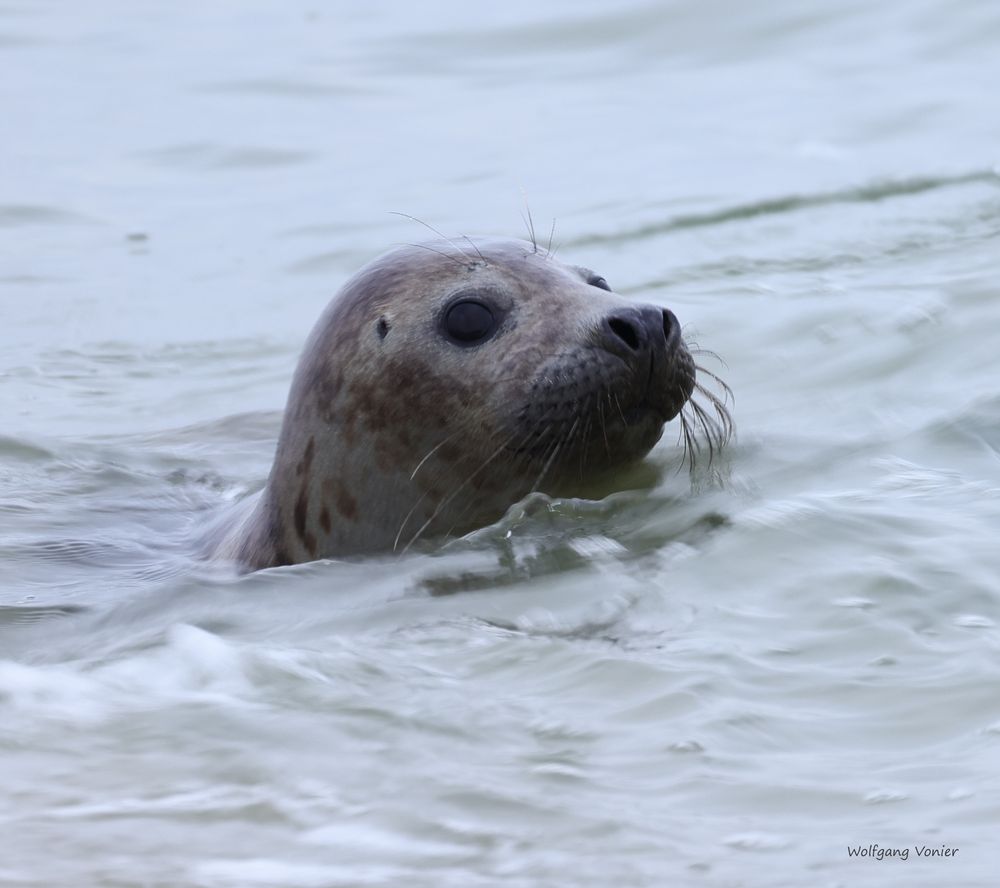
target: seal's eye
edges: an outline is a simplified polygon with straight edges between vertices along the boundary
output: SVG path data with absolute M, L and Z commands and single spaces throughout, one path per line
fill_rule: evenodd
M 444 331 L 455 342 L 462 345 L 471 345 L 476 344 L 490 337 L 496 329 L 496 321 L 493 311 L 485 304 L 476 300 L 466 299 L 454 303 L 447 309 L 443 321 Z
M 603 276 L 595 275 L 590 275 L 587 280 L 587 284 L 611 292 L 611 287 Z

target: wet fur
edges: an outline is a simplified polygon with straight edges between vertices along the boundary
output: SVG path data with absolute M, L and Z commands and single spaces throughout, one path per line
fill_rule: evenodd
M 556 492 L 595 475 L 642 458 L 659 439 L 665 420 L 678 416 L 691 464 L 704 448 L 712 455 L 732 433 L 724 382 L 696 365 L 683 341 L 671 351 L 664 366 L 637 368 L 598 342 L 595 332 L 607 314 L 630 304 L 620 296 L 587 284 L 587 271 L 563 264 L 532 242 L 468 238 L 458 242 L 443 240 L 400 248 L 374 261 L 349 280 L 316 323 L 294 376 L 274 463 L 265 491 L 219 545 L 215 554 L 257 568 L 350 554 L 407 548 L 422 537 L 466 530 L 498 519 L 509 505 L 536 488 Z M 506 312 L 494 339 L 471 348 L 459 348 L 442 337 L 435 325 L 442 305 L 455 293 L 469 288 L 488 293 Z M 695 376 L 698 371 L 721 388 L 722 398 Z M 659 381 L 651 396 L 643 374 Z

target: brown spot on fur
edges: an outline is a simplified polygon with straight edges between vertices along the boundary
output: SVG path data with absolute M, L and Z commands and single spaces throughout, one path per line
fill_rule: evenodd
M 307 446 L 301 461 L 296 466 L 296 474 L 299 476 L 308 475 L 310 471 L 315 452 L 315 438 L 310 436 Z
M 414 432 L 415 417 L 419 417 L 420 430 L 449 428 L 460 417 L 466 417 L 475 399 L 471 381 L 444 376 L 434 363 L 411 353 L 405 357 L 386 359 L 377 377 L 366 375 L 351 379 L 343 394 L 341 417 L 345 440 L 350 444 L 349 430 L 353 431 L 355 424 L 364 424 L 366 440 L 370 440 L 377 469 L 384 473 L 413 467 L 418 451 L 425 452 L 428 448 Z M 452 458 L 464 456 L 464 448 L 456 443 Z
M 305 483 L 300 490 L 294 510 L 294 523 L 297 534 L 308 552 L 315 557 L 318 550 L 315 535 L 306 529 L 308 513 L 308 487 Z
M 339 513 L 346 519 L 352 521 L 356 520 L 358 511 L 356 500 L 347 489 L 342 482 L 338 482 L 336 498 L 336 506 Z
M 357 428 L 359 416 L 357 410 L 351 406 L 349 402 L 347 407 L 343 408 L 340 412 L 340 428 L 344 441 L 348 447 L 354 447 L 357 442 Z
M 452 463 L 458 462 L 462 457 L 464 453 L 463 448 L 457 443 L 447 443 L 440 447 L 438 452 L 442 460 Z
M 300 538 L 304 538 L 307 517 L 308 505 L 308 487 L 304 484 L 300 489 L 299 494 L 294 509 L 294 525 L 297 533 Z
M 284 566 L 296 563 L 289 553 L 283 540 L 283 521 L 280 507 L 276 507 L 267 530 L 267 537 L 273 549 L 273 559 L 256 560 L 255 567 Z
M 279 452 L 268 490 L 285 513 L 268 536 L 254 526 L 251 544 L 279 563 L 318 554 L 317 541 L 345 550 L 385 547 L 400 528 L 406 538 L 485 524 L 535 484 L 550 488 L 577 477 L 584 482 L 593 470 L 646 447 L 624 418 L 637 398 L 651 400 L 649 374 L 662 368 L 659 361 L 635 369 L 603 349 L 601 313 L 616 310 L 617 303 L 586 289 L 587 274 L 563 266 L 521 242 L 483 244 L 490 261 L 464 263 L 460 247 L 406 248 L 374 262 L 347 283 L 318 320 L 294 379 Z M 435 327 L 442 300 L 465 284 L 478 290 L 494 289 L 502 318 L 495 342 L 467 351 L 455 351 Z M 332 521 L 338 521 L 338 539 L 333 540 Z
M 318 321 L 306 350 L 306 361 L 296 379 L 290 403 L 295 403 L 300 410 L 310 409 L 306 405 L 313 405 L 321 418 L 327 423 L 344 422 L 348 425 L 344 433 L 350 444 L 354 433 L 351 411 L 343 412 L 342 395 L 345 379 L 345 369 L 362 344 L 377 337 L 377 321 L 387 294 L 403 291 L 407 280 L 416 273 L 411 259 L 403 261 L 398 257 L 387 257 L 366 268 L 365 272 L 350 280 Z M 347 378 L 353 378 L 348 369 Z

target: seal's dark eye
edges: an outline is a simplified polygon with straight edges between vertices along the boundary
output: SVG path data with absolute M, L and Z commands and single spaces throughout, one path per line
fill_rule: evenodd
M 591 275 L 587 280 L 588 285 L 594 286 L 610 292 L 612 289 L 604 277 L 597 275 Z
M 488 338 L 496 330 L 496 323 L 493 311 L 484 303 L 471 299 L 456 302 L 448 308 L 443 320 L 444 329 L 447 335 L 459 344 L 468 345 L 476 344 Z

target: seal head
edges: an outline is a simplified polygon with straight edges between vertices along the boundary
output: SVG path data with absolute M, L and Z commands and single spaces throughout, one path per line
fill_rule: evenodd
M 445 240 L 398 248 L 370 263 L 346 283 L 316 323 L 294 376 L 274 463 L 265 491 L 216 552 L 254 568 L 353 554 L 404 549 L 420 538 L 467 531 L 497 520 L 512 503 L 536 488 L 557 494 L 645 456 L 662 434 L 664 424 L 678 416 L 696 389 L 696 366 L 673 313 L 658 306 L 633 304 L 611 291 L 605 279 L 586 269 L 563 264 L 535 245 L 517 240 L 469 239 L 463 244 Z M 715 405 L 728 433 L 728 414 L 716 398 Z

